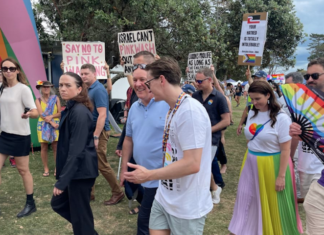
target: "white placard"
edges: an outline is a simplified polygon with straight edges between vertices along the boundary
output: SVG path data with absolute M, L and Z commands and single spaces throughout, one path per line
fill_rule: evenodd
M 188 65 L 189 71 L 187 74 L 188 81 L 189 80 L 195 80 L 195 76 L 197 71 L 205 67 L 211 68 L 210 67 L 212 64 L 212 53 L 211 51 L 207 51 L 205 52 L 198 52 L 190 53 L 188 56 Z
M 264 46 L 266 41 L 268 14 L 266 11 L 261 13 L 248 13 L 244 14 L 242 24 L 239 48 L 239 59 L 238 63 L 242 65 L 261 65 L 262 58 L 264 49 Z
M 91 64 L 95 66 L 96 70 L 96 79 L 107 79 L 106 71 L 104 70 L 105 60 L 105 43 L 101 42 L 62 42 L 62 53 L 64 65 L 64 72 L 72 72 L 76 73 L 80 76 L 80 69 L 83 64 Z
M 152 53 L 154 55 L 156 55 L 156 51 L 154 33 L 152 29 L 146 29 L 148 30 L 134 31 L 133 31 L 118 33 L 118 43 L 120 55 L 124 63 L 123 68 L 124 66 L 124 75 L 128 75 L 132 73 L 133 65 L 133 56 L 137 53 L 141 51 L 148 51 Z

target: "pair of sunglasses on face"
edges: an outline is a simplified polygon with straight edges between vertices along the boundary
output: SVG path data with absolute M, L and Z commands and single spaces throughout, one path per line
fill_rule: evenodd
M 1 68 L 2 72 L 8 72 L 8 69 L 10 72 L 14 72 L 18 69 L 15 67 L 8 67 L 10 68 L 6 67 L 3 67 Z
M 305 80 L 308 80 L 311 76 L 313 80 L 317 80 L 320 76 L 324 74 L 324 73 L 315 73 L 311 74 L 305 74 L 304 76 Z
M 145 69 L 146 68 L 146 64 L 134 64 L 133 68 L 133 72 L 134 71 L 139 68 L 141 69 Z
M 206 80 L 210 77 L 208 77 L 202 80 L 199 80 L 195 79 L 195 82 L 199 84 L 201 84 Z

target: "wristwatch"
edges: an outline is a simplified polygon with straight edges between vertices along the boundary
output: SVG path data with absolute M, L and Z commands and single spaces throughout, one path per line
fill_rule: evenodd
M 98 140 L 100 138 L 98 136 L 94 136 L 94 140 Z

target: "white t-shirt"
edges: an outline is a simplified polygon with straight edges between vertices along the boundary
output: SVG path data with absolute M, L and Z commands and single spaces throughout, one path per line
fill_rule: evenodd
M 284 96 L 281 96 L 278 100 L 277 98 L 278 103 L 285 112 L 290 116 L 292 115 L 290 113 L 288 107 L 285 101 Z
M 280 144 L 291 140 L 291 136 L 289 134 L 289 127 L 291 123 L 290 117 L 286 113 L 282 111 L 276 117 L 277 121 L 273 127 L 271 127 L 272 121 L 271 121 L 264 125 L 262 130 L 252 141 L 251 139 L 253 138 L 255 131 L 259 128 L 266 122 L 270 119 L 270 111 L 262 112 L 259 111 L 256 117 L 251 118 L 254 114 L 254 110 L 250 110 L 248 115 L 247 122 L 246 126 L 244 128 L 244 132 L 247 139 L 251 141 L 248 142 L 248 149 L 256 152 L 275 153 L 280 152 Z
M 248 92 L 250 86 L 249 83 L 247 83 L 244 88 L 244 91 Z
M 21 116 L 24 112 L 24 108 L 36 109 L 36 106 L 33 97 L 32 93 L 29 87 L 19 82 L 15 86 L 9 87 L 4 88 L 2 95 L 0 97 L 1 126 L 2 132 L 19 135 L 26 136 L 31 134 L 30 130 L 29 119 L 22 119 Z
M 298 148 L 298 164 L 297 168 L 298 170 L 307 174 L 320 174 L 321 172 L 324 168 L 324 166 L 318 158 L 314 155 L 312 150 L 302 141 L 299 141 Z
M 183 151 L 192 149 L 203 148 L 199 172 L 179 178 L 170 180 L 161 180 L 155 198 L 164 208 L 170 215 L 183 219 L 195 219 L 203 217 L 212 210 L 213 206 L 210 192 L 211 166 L 211 131 L 210 120 L 205 108 L 196 100 L 190 97 L 183 100 L 179 108 L 172 119 L 170 127 L 169 138 L 167 144 L 164 167 L 183 158 Z M 166 124 L 168 124 L 172 114 L 172 112 L 166 120 Z

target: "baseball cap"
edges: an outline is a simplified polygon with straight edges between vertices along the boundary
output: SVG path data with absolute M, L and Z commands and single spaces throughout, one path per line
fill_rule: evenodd
M 190 85 L 191 84 L 187 84 L 182 87 L 183 92 L 187 93 L 191 93 L 191 94 L 195 92 L 195 90 L 194 86 Z
M 253 75 L 251 76 L 254 77 L 260 77 L 261 78 L 262 77 L 267 78 L 267 73 L 261 70 L 257 72 Z

